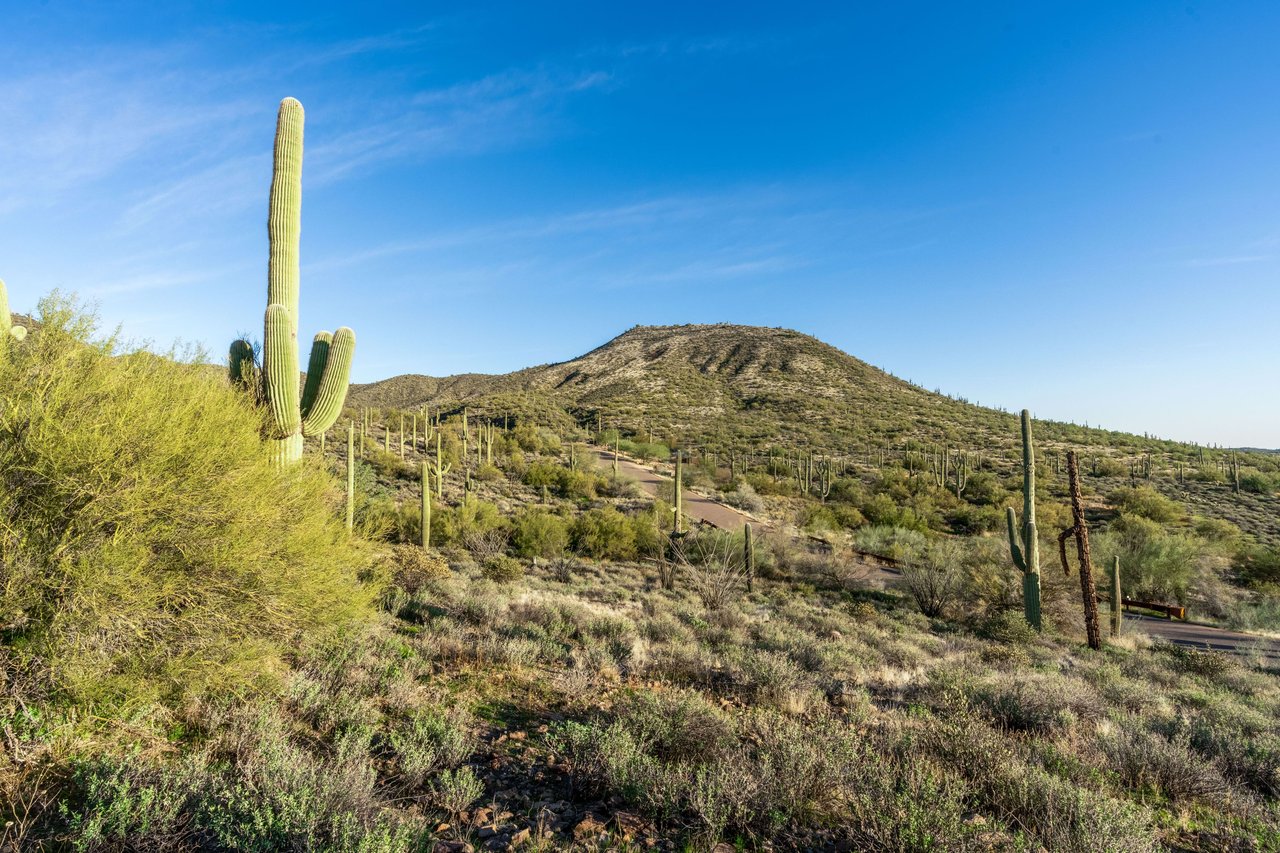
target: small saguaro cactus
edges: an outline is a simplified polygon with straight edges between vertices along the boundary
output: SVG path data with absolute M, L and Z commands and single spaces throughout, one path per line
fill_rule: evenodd
M 423 549 L 430 549 L 431 518 L 431 506 L 429 467 L 430 463 L 424 458 L 421 463 L 420 530 L 420 544 Z
M 1122 629 L 1122 608 L 1123 602 L 1120 571 L 1120 557 L 1117 555 L 1113 557 L 1111 599 L 1111 620 L 1110 629 L 1112 637 L 1119 637 Z
M 1012 507 L 1007 509 L 1007 528 L 1012 559 L 1016 567 L 1023 572 L 1024 613 L 1027 622 L 1037 630 L 1041 629 L 1040 565 L 1035 513 L 1035 462 L 1029 410 L 1023 409 L 1021 418 L 1024 482 L 1023 486 L 1024 508 L 1022 525 L 1019 533 L 1015 511 Z
M 755 565 L 754 546 L 751 524 L 745 523 L 743 530 L 743 553 L 744 569 L 746 576 L 746 583 L 748 592 L 754 592 Z
M 25 339 L 27 331 L 25 327 L 13 324 L 10 312 L 6 287 L 2 279 L 0 281 L 0 347 L 6 345 L 9 340 L 20 341 Z
M 269 246 L 268 304 L 265 314 L 261 377 L 253 372 L 252 347 L 246 340 L 233 342 L 230 353 L 230 371 L 233 382 L 249 388 L 257 384 L 269 414 L 266 438 L 273 460 L 280 466 L 300 460 L 304 437 L 318 436 L 330 428 L 342 411 L 348 387 L 350 367 L 356 340 L 353 330 L 344 326 L 333 333 L 323 331 L 314 336 L 305 385 L 299 394 L 300 380 L 298 349 L 300 213 L 304 115 L 302 105 L 291 97 L 281 101 L 276 131 L 268 226 Z

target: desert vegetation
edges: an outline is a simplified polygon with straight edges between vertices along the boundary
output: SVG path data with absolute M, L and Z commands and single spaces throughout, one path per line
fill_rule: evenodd
M 635 329 L 581 359 L 501 377 L 402 377 L 346 391 L 355 338 L 349 329 L 316 335 L 305 380 L 300 376 L 296 333 L 301 106 L 286 100 L 280 114 L 270 208 L 271 265 L 263 345 L 233 343 L 227 371 L 200 352 L 150 352 L 103 333 L 75 299 L 54 293 L 29 323 L 12 323 L 0 285 L 0 564 L 0 828 L 0 844 L 15 850 L 1051 850 L 1280 850 L 1280 662 L 1264 632 L 1280 629 L 1280 530 L 1275 523 L 1280 462 L 1268 454 L 1200 447 L 1011 415 L 926 392 L 794 332 L 733 327 Z M 1115 617 L 1119 598 L 1185 610 L 1203 622 L 1257 630 L 1257 645 L 1210 651 L 1159 640 Z M 717 527 L 701 520 L 688 498 L 708 499 L 746 525 Z M 660 474 L 647 487 L 628 474 L 634 460 Z

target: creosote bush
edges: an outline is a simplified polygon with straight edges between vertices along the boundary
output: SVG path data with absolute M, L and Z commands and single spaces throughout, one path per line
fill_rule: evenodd
M 261 416 L 221 375 L 205 366 L 125 347 L 113 338 L 95 338 L 94 319 L 57 294 L 41 302 L 40 330 L 0 360 L 0 385 L 6 393 L 0 413 L 0 619 L 5 641 L 22 658 L 43 662 L 51 688 L 86 702 L 181 696 L 211 688 L 236 690 L 277 669 L 284 649 L 366 614 L 374 593 L 356 579 L 367 558 L 349 539 L 335 511 L 336 492 L 320 465 L 274 468 L 259 439 Z

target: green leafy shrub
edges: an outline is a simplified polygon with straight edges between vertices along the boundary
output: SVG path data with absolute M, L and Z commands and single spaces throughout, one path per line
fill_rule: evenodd
M 433 511 L 432 524 L 432 544 L 441 545 L 459 545 L 465 543 L 469 538 L 505 527 L 505 521 L 495 504 L 477 499 L 471 499 L 456 507 L 445 507 Z
M 550 559 L 564 555 L 569 539 L 568 526 L 561 517 L 540 509 L 534 509 L 525 512 L 515 519 L 512 534 L 512 547 L 517 556 L 528 558 L 540 557 Z
M 1147 486 L 1124 487 L 1111 493 L 1107 498 L 1123 513 L 1161 523 L 1176 521 L 1185 514 L 1181 505 Z
M 280 655 L 294 644 L 365 615 L 377 591 L 361 587 L 356 574 L 370 559 L 350 541 L 336 511 L 339 496 L 322 466 L 307 464 L 280 471 L 271 464 L 260 441 L 261 413 L 209 368 L 142 351 L 126 351 L 113 339 L 94 339 L 93 322 L 64 300 L 50 297 L 41 303 L 41 329 L 0 361 L 0 386 L 6 390 L 0 421 L 0 552 L 6 575 L 0 594 L 0 619 L 7 643 L 43 660 L 57 686 L 87 701 L 234 688 L 278 670 Z
M 392 580 L 395 585 L 409 594 L 415 593 L 429 582 L 449 577 L 451 570 L 446 560 L 437 553 L 412 544 L 395 545 L 392 551 L 393 576 Z
M 626 560 L 634 558 L 636 551 L 635 531 L 626 516 L 613 507 L 591 509 L 575 519 L 570 531 L 570 540 L 573 551 L 580 555 L 600 559 Z
M 432 774 L 455 768 L 467 759 L 476 748 L 477 742 L 475 735 L 469 730 L 470 716 L 459 707 L 453 709 L 427 708 L 414 711 L 397 727 L 391 731 L 389 739 L 400 772 L 411 787 L 419 787 Z
M 481 565 L 481 573 L 485 578 L 501 583 L 508 583 L 519 579 L 524 576 L 524 568 L 520 561 L 512 557 L 502 554 L 495 554 L 485 558 Z

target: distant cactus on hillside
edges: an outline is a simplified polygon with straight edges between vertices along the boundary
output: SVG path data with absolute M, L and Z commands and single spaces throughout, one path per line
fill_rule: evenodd
M 301 178 L 304 109 L 296 99 L 286 98 L 279 107 L 268 225 L 270 248 L 268 303 L 265 315 L 261 377 L 252 372 L 252 346 L 244 340 L 233 342 L 230 353 L 230 370 L 232 381 L 247 387 L 259 386 L 261 397 L 271 416 L 265 438 L 278 465 L 288 464 L 301 459 L 303 436 L 316 436 L 328 430 L 340 415 L 346 396 L 356 335 L 345 326 L 332 333 L 323 330 L 313 339 L 305 387 L 300 391 L 297 334 L 299 306 L 299 261 Z

